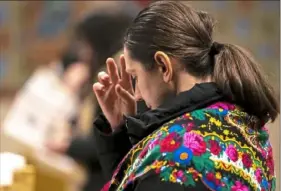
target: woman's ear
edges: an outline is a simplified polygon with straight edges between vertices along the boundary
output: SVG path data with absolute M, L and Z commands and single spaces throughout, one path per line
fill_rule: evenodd
M 163 75 L 163 80 L 167 83 L 171 81 L 173 76 L 173 69 L 172 65 L 171 60 L 168 55 L 161 51 L 157 51 L 154 56 L 155 61 L 159 70 Z

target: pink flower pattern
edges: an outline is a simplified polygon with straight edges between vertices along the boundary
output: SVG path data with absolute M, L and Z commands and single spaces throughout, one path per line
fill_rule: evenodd
M 206 142 L 204 141 L 202 136 L 193 132 L 189 132 L 185 133 L 183 138 L 184 140 L 183 145 L 188 148 L 192 150 L 194 156 L 199 156 L 206 152 Z
M 255 172 L 255 174 L 256 178 L 259 183 L 262 181 L 262 171 L 259 167 Z
M 232 104 L 231 104 L 224 102 L 218 102 L 214 104 L 209 106 L 208 108 L 211 109 L 217 109 L 230 110 L 234 110 L 235 108 L 236 107 Z
M 236 162 L 238 159 L 238 153 L 236 149 L 233 145 L 229 145 L 226 150 L 226 153 L 227 155 L 230 159 L 231 160 L 234 162 Z
M 249 191 L 248 187 L 244 185 L 239 181 L 237 181 L 234 183 L 236 184 L 231 187 L 231 191 Z

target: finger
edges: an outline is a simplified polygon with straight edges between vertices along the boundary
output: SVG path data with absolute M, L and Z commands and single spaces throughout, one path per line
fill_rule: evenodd
M 105 86 L 109 86 L 111 83 L 110 78 L 108 74 L 106 72 L 102 71 L 103 72 L 99 72 L 98 75 L 98 80 L 101 84 Z
M 129 92 L 124 89 L 118 84 L 117 84 L 115 88 L 116 88 L 116 92 L 117 94 L 122 100 L 125 104 L 134 104 L 135 102 L 134 98 Z
M 104 95 L 105 91 L 104 90 L 105 86 L 98 82 L 96 83 L 94 83 L 93 86 L 93 90 L 96 95 L 96 96 L 98 99 L 102 96 Z
M 131 75 L 126 71 L 126 65 L 124 55 L 121 55 L 120 57 L 121 73 L 121 82 L 122 86 L 132 94 L 133 94 L 133 88 Z
M 106 62 L 107 66 L 108 73 L 110 77 L 110 79 L 113 84 L 117 84 L 119 81 L 118 69 L 116 64 L 114 60 L 112 58 L 108 58 Z
M 123 53 L 120 57 L 121 72 L 121 79 L 125 81 L 129 81 L 131 80 L 131 76 L 127 73 L 129 72 L 126 72 L 126 64 L 125 59 Z

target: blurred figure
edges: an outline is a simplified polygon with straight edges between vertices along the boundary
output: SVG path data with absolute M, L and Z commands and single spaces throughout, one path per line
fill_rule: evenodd
M 70 120 L 72 132 L 70 129 L 56 141 L 49 141 L 46 146 L 53 151 L 66 154 L 85 166 L 88 176 L 88 180 L 83 190 L 99 190 L 105 182 L 101 173 L 100 166 L 95 153 L 95 145 L 91 131 L 92 122 L 93 118 L 100 110 L 98 105 L 94 106 L 93 98 L 90 96 L 92 83 L 97 72 L 103 68 L 107 57 L 111 57 L 118 53 L 122 48 L 124 34 L 127 28 L 132 21 L 137 12 L 132 13 L 129 6 L 124 9 L 118 9 L 118 11 L 106 12 L 96 12 L 88 16 L 77 25 L 75 32 L 75 40 L 71 47 L 64 53 L 61 60 L 61 64 L 58 65 L 57 70 L 61 75 L 62 79 L 69 88 L 72 91 L 79 97 L 81 104 L 84 104 L 87 108 L 82 108 L 88 111 L 92 111 L 92 113 L 86 112 L 86 115 L 83 111 L 77 112 L 77 116 Z M 89 134 L 86 137 L 76 132 L 82 128 L 90 130 Z M 86 123 L 84 118 L 88 118 Z M 85 128 L 84 125 L 89 126 Z

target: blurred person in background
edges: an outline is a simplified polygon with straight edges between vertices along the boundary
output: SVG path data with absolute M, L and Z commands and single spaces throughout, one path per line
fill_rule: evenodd
M 215 42 L 213 38 L 214 19 L 207 13 L 195 9 L 177 1 L 160 1 L 150 5 L 139 13 L 125 35 L 124 48 L 124 55 L 120 56 L 121 72 L 120 76 L 115 62 L 112 58 L 107 60 L 107 72 L 102 72 L 98 74 L 99 81 L 92 86 L 104 115 L 103 119 L 99 117 L 95 122 L 94 137 L 98 145 L 97 150 L 99 159 L 105 174 L 113 175 L 111 180 L 104 186 L 103 190 L 136 190 L 140 191 L 169 190 L 229 190 L 236 191 L 265 190 L 274 191 L 276 182 L 272 149 L 269 139 L 266 123 L 274 121 L 280 112 L 278 100 L 272 87 L 267 81 L 256 62 L 247 51 L 236 45 Z M 136 97 L 144 99 L 146 103 L 152 110 L 136 115 Z M 132 89 L 131 76 L 136 80 L 136 92 Z M 135 139 L 135 146 L 131 143 Z
M 79 23 L 78 24 L 75 30 L 75 37 L 74 41 L 66 52 L 62 55 L 61 62 L 57 68 L 58 73 L 60 73 L 64 82 L 79 98 L 81 102 L 81 106 L 85 111 L 78 111 L 76 116 L 69 122 L 70 126 L 69 131 L 65 132 L 57 141 L 49 140 L 46 145 L 52 151 L 68 155 L 80 164 L 84 165 L 88 175 L 86 184 L 83 190 L 87 191 L 90 190 L 99 190 L 105 182 L 105 180 L 102 175 L 99 163 L 97 159 L 94 138 L 91 130 L 93 117 L 100 112 L 99 106 L 94 104 L 93 97 L 89 96 L 91 92 L 89 86 L 95 81 L 94 77 L 105 65 L 106 58 L 116 55 L 123 48 L 123 39 L 126 29 L 138 12 L 133 10 L 131 6 L 110 11 L 98 11 L 88 16 Z M 78 133 L 82 128 L 88 130 L 87 135 L 82 135 Z

